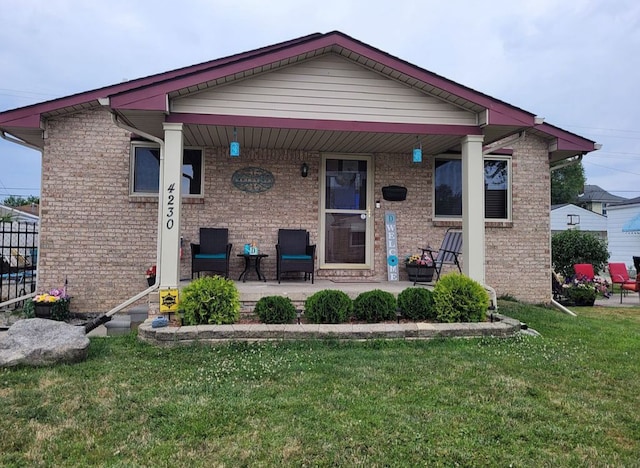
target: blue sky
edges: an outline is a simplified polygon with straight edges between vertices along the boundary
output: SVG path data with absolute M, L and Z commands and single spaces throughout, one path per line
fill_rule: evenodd
M 603 144 L 603 149 L 584 157 L 587 182 L 627 198 L 640 197 L 640 3 L 635 0 L 491 0 L 480 2 L 461 0 L 325 0 L 321 2 L 304 0 L 180 0 L 108 0 L 3 0 L 0 12 L 0 112 L 214 59 L 313 33 L 338 30 L 382 50 L 452 80 L 536 114 L 552 124 Z M 0 140 L 0 200 L 9 195 L 40 195 L 40 153 Z

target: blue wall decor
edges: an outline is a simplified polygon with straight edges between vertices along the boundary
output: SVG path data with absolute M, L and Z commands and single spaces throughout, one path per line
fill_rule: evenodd
M 239 142 L 233 140 L 230 144 L 230 156 L 233 157 L 239 157 L 240 153 L 240 146 Z

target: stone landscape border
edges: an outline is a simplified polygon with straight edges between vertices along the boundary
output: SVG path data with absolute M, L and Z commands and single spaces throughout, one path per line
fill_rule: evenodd
M 484 337 L 506 337 L 513 336 L 520 332 L 522 326 L 520 321 L 494 313 L 494 322 L 464 323 L 426 323 L 422 322 L 410 323 L 336 324 L 252 324 L 206 325 L 152 328 L 152 319 L 148 319 L 138 327 L 138 338 L 142 341 L 158 346 L 165 347 L 187 345 L 194 343 L 212 344 L 235 341 L 274 341 L 297 340 L 354 340 L 387 339 L 424 340 L 443 337 L 452 338 L 461 337 L 465 338 Z

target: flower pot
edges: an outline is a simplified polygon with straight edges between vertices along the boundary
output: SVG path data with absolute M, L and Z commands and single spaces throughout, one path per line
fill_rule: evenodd
M 422 265 L 406 265 L 406 270 L 408 274 L 410 281 L 419 282 L 431 282 L 433 279 L 434 271 L 434 267 L 430 266 Z
M 52 302 L 34 302 L 34 313 L 35 317 L 60 321 L 64 321 L 68 319 L 70 315 L 70 299 L 68 298 Z
M 34 303 L 34 313 L 36 318 L 50 319 L 52 315 L 52 309 L 53 303 Z
M 147 277 L 148 286 L 153 286 L 155 284 L 156 278 L 155 276 L 149 276 L 151 277 Z

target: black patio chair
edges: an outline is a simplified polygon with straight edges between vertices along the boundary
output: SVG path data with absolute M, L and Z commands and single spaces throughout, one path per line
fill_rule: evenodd
M 207 272 L 216 273 L 228 278 L 229 276 L 229 262 L 232 244 L 228 242 L 228 229 L 224 228 L 200 228 L 200 244 L 191 243 L 192 271 L 191 277 L 193 278 L 196 272 L 200 278 L 200 272 Z
M 292 272 L 303 272 L 305 281 L 310 275 L 312 284 L 314 283 L 315 245 L 309 245 L 309 234 L 306 230 L 300 229 L 279 229 L 278 234 L 278 244 L 276 245 L 277 263 L 277 278 L 279 284 L 283 273 Z

